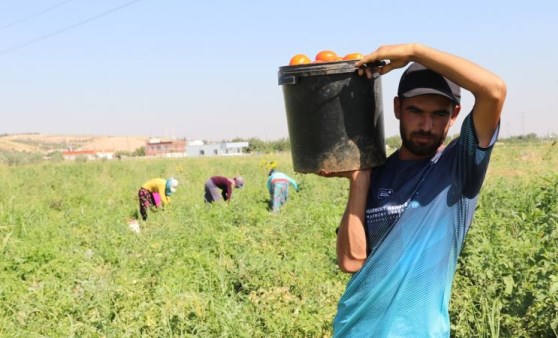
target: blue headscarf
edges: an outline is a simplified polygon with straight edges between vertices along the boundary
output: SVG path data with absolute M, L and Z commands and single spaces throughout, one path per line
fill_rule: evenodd
M 170 178 L 166 180 L 165 189 L 165 195 L 169 196 L 175 191 L 177 186 L 178 186 L 178 181 L 172 177 L 170 177 Z

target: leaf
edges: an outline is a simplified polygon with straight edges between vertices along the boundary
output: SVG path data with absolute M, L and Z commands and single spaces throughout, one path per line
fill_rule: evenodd
M 505 276 L 503 279 L 505 285 L 505 289 L 504 291 L 506 295 L 510 295 L 512 293 L 514 285 L 514 281 L 512 276 Z

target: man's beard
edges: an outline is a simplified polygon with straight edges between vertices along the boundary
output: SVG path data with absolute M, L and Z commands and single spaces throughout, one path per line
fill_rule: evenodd
M 437 137 L 431 133 L 427 132 L 420 131 L 412 132 L 409 138 L 407 137 L 407 133 L 404 127 L 400 123 L 400 133 L 402 140 L 403 146 L 413 154 L 419 156 L 425 156 L 434 155 L 438 149 L 442 144 L 446 138 L 447 132 Z M 420 144 L 412 141 L 411 138 L 415 136 L 426 136 L 431 138 L 431 142 L 427 144 Z

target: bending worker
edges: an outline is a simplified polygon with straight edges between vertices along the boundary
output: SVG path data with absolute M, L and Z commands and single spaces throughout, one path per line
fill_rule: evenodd
M 206 181 L 204 189 L 204 201 L 207 203 L 212 203 L 218 201 L 222 199 L 229 202 L 232 196 L 233 188 L 242 188 L 244 184 L 243 178 L 239 176 L 232 178 L 225 177 L 221 176 L 213 176 Z
M 274 169 L 272 169 L 269 173 L 267 181 L 267 188 L 270 194 L 269 209 L 274 212 L 276 212 L 287 202 L 288 196 L 289 185 L 292 185 L 297 192 L 300 190 L 296 181 L 287 175 Z
M 151 208 L 157 208 L 170 203 L 170 195 L 175 192 L 178 185 L 178 181 L 172 177 L 168 179 L 158 178 L 152 179 L 144 183 L 141 187 L 138 193 L 139 205 L 141 216 L 144 221 L 148 218 L 147 210 Z

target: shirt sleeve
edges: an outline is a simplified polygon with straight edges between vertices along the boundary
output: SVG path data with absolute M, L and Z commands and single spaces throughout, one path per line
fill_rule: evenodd
M 269 175 L 269 176 L 266 183 L 267 188 L 270 194 L 272 193 L 272 182 L 271 184 L 273 177 L 273 175 Z
M 233 187 L 231 182 L 227 180 L 226 186 L 225 199 L 225 200 L 229 201 L 232 195 L 232 191 Z
M 163 196 L 161 199 L 164 205 L 165 204 L 170 204 L 171 200 L 172 199 L 168 196 L 164 195 Z
M 490 144 L 487 148 L 482 148 L 478 146 L 478 141 L 473 123 L 472 114 L 470 113 L 463 122 L 460 135 L 454 144 L 450 146 L 456 146 L 456 153 L 454 165 L 454 180 L 461 183 L 461 193 L 468 198 L 472 198 L 478 194 L 484 180 L 490 158 L 491 152 L 497 138 L 499 130 L 499 125 L 495 132 Z
M 287 177 L 287 178 L 289 182 L 295 189 L 296 190 L 298 191 L 298 185 L 296 181 L 292 178 L 288 176 Z
M 166 192 L 166 181 L 164 180 L 159 180 L 157 183 L 156 189 L 157 189 L 160 195 L 162 203 L 165 204 L 169 204 L 170 202 L 170 197 L 166 195 L 165 190 Z

